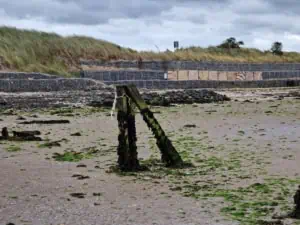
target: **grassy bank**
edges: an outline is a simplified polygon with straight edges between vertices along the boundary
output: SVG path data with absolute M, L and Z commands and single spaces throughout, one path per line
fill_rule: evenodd
M 23 30 L 7 27 L 0 27 L 0 69 L 3 70 L 43 72 L 53 74 L 58 74 L 66 76 L 70 76 L 77 73 L 80 70 L 79 59 L 100 59 L 104 60 L 119 59 L 136 59 L 141 56 L 143 59 L 178 60 L 206 60 L 225 61 L 248 62 L 300 62 L 300 53 L 292 52 L 285 52 L 283 57 L 276 56 L 268 52 L 264 52 L 257 49 L 248 49 L 244 48 L 240 49 L 225 50 L 214 47 L 205 48 L 193 47 L 178 50 L 175 52 L 168 51 L 159 53 L 151 52 L 138 52 L 128 48 L 124 48 L 109 42 L 88 37 L 78 36 L 63 37 L 53 33 L 49 33 L 27 30 Z

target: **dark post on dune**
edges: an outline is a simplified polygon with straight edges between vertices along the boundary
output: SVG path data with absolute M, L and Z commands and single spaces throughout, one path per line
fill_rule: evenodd
M 139 169 L 140 167 L 137 157 L 136 137 L 135 120 L 132 107 L 134 103 L 140 111 L 141 114 L 144 120 L 153 133 L 157 141 L 157 145 L 161 151 L 162 160 L 167 166 L 172 167 L 182 167 L 184 163 L 179 154 L 174 147 L 172 143 L 166 135 L 164 131 L 143 99 L 137 89 L 134 85 L 117 85 L 117 107 L 118 113 L 119 135 L 119 143 L 118 152 L 119 158 L 118 163 L 121 170 L 130 170 L 130 171 Z

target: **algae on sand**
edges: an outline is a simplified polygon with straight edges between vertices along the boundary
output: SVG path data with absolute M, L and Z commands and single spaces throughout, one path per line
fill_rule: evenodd
M 21 147 L 19 146 L 13 145 L 11 145 L 5 149 L 9 152 L 16 152 L 21 151 Z
M 94 148 L 90 148 L 88 151 L 84 152 L 67 151 L 61 154 L 59 153 L 55 153 L 53 154 L 53 158 L 57 161 L 75 162 L 78 162 L 84 159 L 90 159 L 94 157 L 99 151 L 98 150 Z

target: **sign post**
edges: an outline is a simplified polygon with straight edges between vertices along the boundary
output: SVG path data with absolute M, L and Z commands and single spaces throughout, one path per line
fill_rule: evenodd
M 179 42 L 178 41 L 174 41 L 174 50 L 178 49 L 179 47 Z

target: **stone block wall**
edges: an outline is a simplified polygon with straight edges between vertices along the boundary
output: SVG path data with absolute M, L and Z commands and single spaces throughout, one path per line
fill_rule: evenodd
M 129 80 L 164 80 L 164 74 L 166 74 L 162 71 L 156 71 L 136 70 L 114 70 L 100 71 L 86 70 L 88 71 L 83 71 L 82 76 L 82 77 L 87 78 L 89 78 L 102 81 L 110 81 Z
M 55 79 L 59 77 L 57 76 L 51 75 L 40 73 L 34 73 L 16 72 L 0 72 L 0 79 Z
M 97 73 L 91 72 L 91 78 L 93 74 L 95 79 L 81 78 L 61 78 L 45 74 L 33 73 L 0 73 L 0 92 L 41 92 L 62 91 L 91 90 L 96 89 L 96 90 L 109 88 L 105 85 L 130 84 L 135 84 L 138 88 L 153 89 L 182 89 L 205 88 L 261 88 L 284 87 L 291 87 L 300 86 L 300 72 L 296 71 L 289 71 L 288 73 L 285 71 L 269 72 L 257 73 L 263 77 L 263 79 L 257 80 L 177 80 L 165 80 L 163 76 L 165 74 L 161 71 L 152 71 L 144 76 L 136 76 L 126 72 L 123 79 L 128 79 L 126 80 L 119 80 L 122 73 L 117 73 L 119 77 L 109 75 L 105 75 L 107 71 L 105 71 L 99 75 L 103 82 L 97 81 L 96 79 L 100 80 Z M 160 75 L 153 79 L 153 74 L 158 72 Z M 197 76 L 200 74 L 195 72 L 191 76 Z M 220 72 L 219 77 L 223 76 L 225 72 Z M 204 70 L 203 72 L 201 76 L 207 76 Z
M 244 80 L 293 79 L 299 79 L 300 75 L 300 63 L 240 63 L 193 61 L 145 61 L 141 62 L 135 61 L 112 61 L 108 62 L 94 61 L 81 61 L 84 71 L 85 77 L 107 81 L 130 80 L 164 80 L 164 73 L 168 73 L 168 80 Z M 87 70 L 91 67 L 91 71 Z
M 0 92 L 42 92 L 63 91 L 86 90 L 95 89 L 99 89 L 104 88 L 104 84 L 91 79 L 83 79 L 79 78 L 75 79 L 69 78 L 64 79 L 58 78 L 60 79 L 36 79 L 32 80 L 26 79 L 10 79 L 12 80 L 4 79 L 0 80 Z
M 300 86 L 300 80 L 291 80 L 284 79 L 280 80 L 263 80 L 241 81 L 228 81 L 206 80 L 184 80 L 180 81 L 168 80 L 161 81 L 157 80 L 156 81 L 146 80 L 142 80 L 136 81 L 134 80 L 130 81 L 104 82 L 108 85 L 129 84 L 135 84 L 138 88 L 153 89 L 187 89 L 210 88 L 260 88 L 283 87 L 293 87 Z
M 263 72 L 262 75 L 262 79 L 266 80 L 273 79 L 300 79 L 300 71 L 272 71 L 268 72 Z
M 224 81 L 202 80 L 183 80 L 179 81 L 165 80 L 142 80 L 120 81 L 108 81 L 104 83 L 108 85 L 127 84 L 135 84 L 138 88 L 151 89 L 189 89 L 212 88 L 260 88 L 283 87 L 291 87 L 300 86 L 300 80 L 292 80 L 282 79 L 280 80 L 265 80 L 243 81 Z M 60 79 L 37 79 L 33 80 L 23 79 L 13 79 L 9 80 L 5 79 L 0 80 L 0 92 L 51 92 L 56 91 L 97 90 L 112 89 L 104 85 L 100 82 L 90 79 L 77 78 L 75 79 Z
M 123 68 L 125 69 L 134 68 L 150 70 L 159 70 L 163 71 L 174 70 L 200 70 L 223 71 L 247 71 L 252 72 L 277 71 L 291 71 L 300 70 L 300 63 L 246 63 L 224 62 L 220 62 L 198 61 L 142 61 L 141 63 L 137 61 L 112 61 L 106 62 L 100 61 L 86 60 L 82 60 L 81 63 L 82 66 L 93 66 L 109 68 Z

